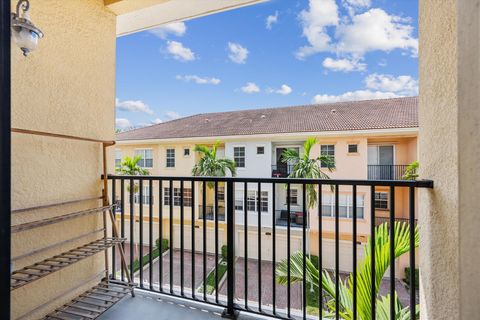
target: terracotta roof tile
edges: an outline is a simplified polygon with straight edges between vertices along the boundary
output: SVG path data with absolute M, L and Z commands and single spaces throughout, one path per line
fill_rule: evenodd
M 163 139 L 195 137 L 207 137 L 245 135 L 335 131 L 365 130 L 372 129 L 407 128 L 418 127 L 418 97 L 405 97 L 401 98 L 345 102 L 274 108 L 199 114 L 117 134 L 117 141 L 130 140 Z

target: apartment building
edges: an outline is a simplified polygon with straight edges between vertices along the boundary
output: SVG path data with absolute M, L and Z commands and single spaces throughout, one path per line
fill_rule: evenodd
M 310 136 L 318 139 L 309 156 L 329 155 L 336 165 L 331 172 L 324 167 L 324 171 L 331 179 L 385 180 L 400 180 L 407 165 L 417 159 L 417 97 L 393 99 L 362 101 L 202 114 L 192 116 L 118 134 L 114 165 L 120 165 L 123 157 L 141 155 L 140 166 L 148 170 L 150 175 L 178 177 L 190 176 L 193 167 L 202 155 L 193 151 L 196 145 L 212 145 L 219 142 L 217 157 L 233 159 L 237 166 L 237 176 L 252 178 L 288 177 L 293 167 L 293 163 L 284 163 L 280 157 L 285 149 L 294 149 L 302 156 L 304 143 Z M 258 226 L 261 221 L 261 260 L 271 260 L 274 249 L 277 261 L 287 257 L 287 227 L 290 223 L 290 239 L 291 253 L 302 249 L 303 205 L 303 185 L 291 185 L 290 190 L 290 218 L 287 209 L 287 189 L 285 184 L 265 184 L 235 183 L 236 256 L 258 257 Z M 191 249 L 191 220 L 193 207 L 196 228 L 201 228 L 204 212 L 207 223 L 207 250 L 214 252 L 215 211 L 218 215 L 219 246 L 226 244 L 225 211 L 225 189 L 221 183 L 217 185 L 217 211 L 214 204 L 215 187 L 207 185 L 205 200 L 198 191 L 192 199 L 192 186 L 187 181 L 184 185 L 183 213 L 185 221 L 183 233 L 185 249 Z M 141 195 L 144 207 L 152 204 L 154 213 L 160 211 L 160 201 L 163 214 L 163 238 L 169 238 L 171 212 L 173 219 L 173 247 L 180 247 L 180 182 L 174 180 L 172 193 L 173 207 L 170 212 L 170 184 L 163 183 L 161 193 L 157 184 L 152 184 L 152 199 L 148 184 L 142 185 L 142 191 L 137 187 L 132 199 L 135 205 L 131 212 L 127 202 L 125 211 L 139 217 L 138 203 Z M 340 268 L 344 271 L 351 271 L 353 200 L 351 186 L 339 186 Z M 335 197 L 331 187 L 326 180 L 322 190 L 322 249 L 325 268 L 334 268 L 335 236 Z M 359 187 L 357 191 L 357 242 L 365 245 L 371 224 L 371 191 L 369 187 Z M 307 237 L 309 253 L 319 255 L 318 207 L 304 209 L 309 212 L 307 220 Z M 388 219 L 390 207 L 389 187 L 376 187 L 374 197 L 376 225 Z M 395 217 L 400 220 L 408 218 L 408 190 L 395 189 Z M 199 249 L 203 246 L 202 232 L 197 232 L 195 241 Z M 358 257 L 363 256 L 363 245 L 358 247 Z M 272 228 L 275 227 L 275 249 L 272 240 Z M 399 266 L 397 275 L 403 275 L 403 268 Z M 202 190 L 202 185 L 196 185 L 195 190 Z M 143 217 L 146 224 L 149 218 Z

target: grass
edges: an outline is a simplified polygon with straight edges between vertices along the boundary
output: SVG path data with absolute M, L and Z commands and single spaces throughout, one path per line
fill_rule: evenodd
M 156 246 L 152 251 L 152 261 L 156 258 L 160 256 L 161 253 L 165 252 L 169 248 L 167 239 L 162 239 L 162 250 L 160 253 L 160 239 L 155 240 Z M 135 259 L 133 263 L 133 272 L 137 271 L 142 267 L 148 264 L 150 260 L 150 254 L 148 253 L 142 257 L 142 262 L 141 266 L 140 263 L 139 259 Z
M 208 294 L 212 294 L 215 290 L 215 270 L 217 270 L 218 274 L 218 280 L 220 281 L 226 272 L 227 270 L 227 262 L 222 259 L 218 264 L 208 275 L 206 281 L 206 293 Z M 203 292 L 204 287 L 202 282 L 201 288 L 200 286 L 199 292 L 203 294 Z

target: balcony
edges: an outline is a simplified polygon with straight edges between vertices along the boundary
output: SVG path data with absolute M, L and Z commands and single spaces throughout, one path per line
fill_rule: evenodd
M 285 178 L 289 176 L 289 175 L 293 170 L 294 165 L 286 164 L 279 164 L 275 165 L 272 165 L 272 177 L 277 178 Z
M 305 277 L 298 281 L 282 285 L 276 282 L 278 264 L 284 260 L 287 265 L 286 273 L 293 278 L 294 267 L 288 258 L 299 252 L 303 254 L 303 260 L 298 267 L 305 273 L 307 256 L 319 254 L 312 250 L 312 241 L 326 249 L 328 244 L 324 237 L 314 240 L 310 232 L 331 233 L 331 254 L 320 254 L 321 260 L 311 260 L 315 266 L 328 273 L 334 284 L 336 295 L 341 291 L 340 282 L 352 276 L 354 289 L 358 284 L 357 274 L 348 272 L 360 266 L 360 257 L 356 251 L 364 249 L 366 242 L 361 237 L 374 235 L 372 228 L 368 235 L 361 235 L 359 221 L 353 218 L 347 225 L 340 219 L 340 204 L 334 206 L 333 227 L 331 231 L 319 221 L 311 225 L 304 217 L 321 215 L 318 206 L 309 212 L 289 209 L 278 210 L 271 220 L 261 215 L 253 221 L 235 220 L 235 214 L 242 214 L 235 210 L 235 189 L 237 185 L 250 185 L 265 191 L 270 184 L 273 191 L 277 185 L 319 185 L 326 184 L 334 186 L 333 196 L 338 199 L 340 193 L 348 192 L 356 199 L 356 194 L 377 187 L 408 188 L 408 219 L 404 220 L 411 232 L 410 243 L 414 244 L 415 210 L 415 188 L 432 188 L 432 181 L 316 180 L 281 178 L 166 177 L 151 176 L 110 176 L 111 187 L 113 198 L 117 198 L 120 210 L 115 213 L 121 237 L 127 239 L 124 246 L 130 261 L 127 267 L 137 287 L 137 295 L 134 299 L 128 295 L 103 314 L 99 319 L 115 319 L 122 315 L 137 315 L 144 319 L 152 319 L 160 313 L 166 312 L 179 318 L 189 318 L 208 319 L 219 318 L 221 313 L 232 316 L 240 312 L 242 317 L 263 315 L 283 319 L 317 317 L 319 310 L 338 312 L 343 311 L 343 307 L 327 296 L 320 297 L 312 288 L 313 284 Z M 122 208 L 130 195 L 121 187 L 138 183 L 150 186 L 151 193 L 158 192 L 158 187 L 167 183 L 178 183 L 192 188 L 192 199 L 207 198 L 206 188 L 199 187 L 207 180 L 225 184 L 226 197 L 222 209 L 225 228 L 201 222 L 214 219 L 214 208 L 219 206 L 218 200 L 213 199 L 213 205 L 204 207 L 189 202 L 189 214 L 185 216 L 183 207 L 163 212 L 150 206 L 144 213 L 140 208 L 128 208 L 141 220 L 130 221 Z M 415 319 L 414 311 L 418 302 L 416 290 L 410 290 L 396 279 L 394 259 L 390 259 L 390 273 L 380 282 L 378 294 L 382 296 L 397 293 L 403 307 L 409 307 L 411 319 Z M 125 281 L 125 268 L 118 263 L 118 252 L 113 250 L 111 273 L 112 281 Z M 169 247 L 161 254 L 152 255 L 158 248 L 155 244 L 157 239 L 167 239 Z M 408 266 L 414 270 L 416 263 L 414 249 L 408 255 Z M 385 222 L 372 211 L 373 221 L 372 226 Z M 352 297 L 352 305 L 356 306 L 361 301 L 355 292 Z M 135 268 L 135 260 L 144 260 L 143 266 Z M 350 237 L 345 236 L 346 225 L 350 226 Z M 301 188 L 302 199 L 306 199 L 306 188 Z M 350 255 L 349 265 L 341 258 Z M 327 189 L 321 189 L 319 197 L 323 197 Z M 261 209 L 261 199 L 257 199 L 257 209 Z M 389 213 L 397 222 L 402 219 L 394 217 L 394 211 Z M 370 303 L 373 311 L 379 301 L 375 303 Z M 351 208 L 355 217 L 357 205 Z M 413 272 L 408 281 L 415 281 Z M 247 207 L 247 202 L 243 198 L 243 208 Z M 372 268 L 372 278 L 378 270 Z M 372 266 L 376 258 L 372 256 Z
M 368 180 L 401 180 L 404 175 L 408 165 L 368 165 Z

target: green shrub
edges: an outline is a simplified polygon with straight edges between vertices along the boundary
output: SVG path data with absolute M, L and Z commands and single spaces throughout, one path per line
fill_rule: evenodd
M 164 252 L 169 249 L 169 243 L 168 239 L 162 239 L 162 252 Z M 160 246 L 160 239 L 157 239 L 155 242 L 157 248 L 161 247 Z
M 207 294 L 211 294 L 214 292 L 215 288 L 215 269 L 213 269 L 208 275 L 206 281 L 206 290 Z M 227 270 L 227 265 L 226 261 L 221 260 L 218 264 L 216 268 L 218 273 L 218 280 L 220 283 L 220 281 L 226 272 Z M 203 284 L 202 284 L 199 290 L 200 293 L 203 293 Z M 223 251 L 223 246 L 222 248 L 222 253 Z
M 168 240 L 166 239 L 162 239 L 162 251 L 159 250 L 160 239 L 155 240 L 155 248 L 152 249 L 152 260 L 153 260 L 161 255 L 160 254 L 168 250 Z M 148 253 L 142 257 L 142 263 L 141 267 L 140 264 L 139 259 L 135 259 L 133 263 L 133 272 L 137 271 L 142 267 L 148 264 L 150 260 L 150 254 Z
M 410 286 L 410 271 L 411 271 L 410 267 L 406 267 L 408 268 L 405 268 L 405 279 L 404 279 L 406 283 Z M 415 289 L 418 289 L 419 287 L 419 269 L 415 269 L 415 274 L 414 278 L 415 284 Z
M 227 259 L 228 250 L 226 245 L 223 245 L 221 248 L 221 255 L 224 260 L 228 260 Z

